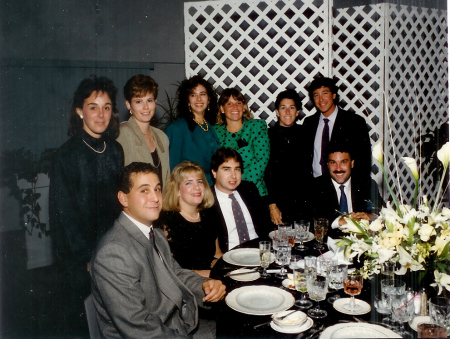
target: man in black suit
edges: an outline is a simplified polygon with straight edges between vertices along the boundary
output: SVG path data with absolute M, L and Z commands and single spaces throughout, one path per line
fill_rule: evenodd
M 313 80 L 308 89 L 310 100 L 314 102 L 318 112 L 310 117 L 306 118 L 303 124 L 305 133 L 305 158 L 308 163 L 309 170 L 313 177 L 318 177 L 327 172 L 326 158 L 324 158 L 324 151 L 327 144 L 332 141 L 346 141 L 352 146 L 352 155 L 356 163 L 354 170 L 359 175 L 369 180 L 371 168 L 371 145 L 367 126 L 364 118 L 356 114 L 343 110 L 337 106 L 339 101 L 338 94 L 338 88 L 333 79 L 324 77 Z
M 243 163 L 241 155 L 234 149 L 221 147 L 213 155 L 211 161 L 211 168 L 215 183 L 212 189 L 215 199 L 215 207 L 221 216 L 222 222 L 219 235 L 219 246 L 223 252 L 227 251 L 235 247 L 244 242 L 260 237 L 267 238 L 271 226 L 268 207 L 260 196 L 257 188 L 254 183 L 247 181 L 242 181 Z
M 343 235 L 339 228 L 346 223 L 343 215 L 350 215 L 354 220 L 370 219 L 372 210 L 370 182 L 353 174 L 352 170 L 356 162 L 353 158 L 348 144 L 344 142 L 330 142 L 326 149 L 328 173 L 314 179 L 313 184 L 311 204 L 314 218 L 325 218 L 329 220 L 330 224 L 328 232 L 328 236 L 335 238 Z

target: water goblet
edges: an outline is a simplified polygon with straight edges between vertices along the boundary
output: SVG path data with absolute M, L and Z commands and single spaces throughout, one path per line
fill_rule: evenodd
M 413 318 L 414 314 L 414 304 L 413 300 L 408 298 L 407 292 L 402 294 L 391 294 L 391 312 L 393 319 L 401 324 L 401 327 L 397 330 L 400 335 L 404 338 L 412 336 L 406 331 L 404 327 L 404 323 L 409 321 Z
M 295 302 L 295 306 L 301 309 L 308 309 L 312 307 L 313 303 L 309 300 L 307 300 L 305 294 L 307 291 L 307 274 L 305 270 L 305 269 L 298 267 L 294 269 L 293 268 L 293 273 L 294 283 L 295 289 L 301 294 L 300 299 Z
M 300 251 L 304 251 L 308 249 L 303 243 L 304 241 L 308 239 L 309 234 L 310 222 L 305 220 L 299 220 L 301 221 L 294 222 L 294 224 L 296 232 L 296 237 L 298 241 L 299 239 L 299 245 L 295 247 L 295 249 Z
M 293 270 L 297 268 L 304 268 L 304 264 L 302 256 L 298 255 L 293 255 L 291 254 L 289 266 L 289 268 Z
M 305 263 L 305 269 L 307 273 L 312 274 L 316 274 L 317 270 L 316 269 L 316 257 L 312 256 L 306 256 L 304 257 Z
M 266 279 L 270 277 L 270 274 L 267 273 L 267 268 L 270 264 L 271 260 L 271 242 L 267 241 L 260 241 L 259 243 L 260 257 L 260 264 L 263 269 L 263 271 L 261 275 L 261 278 Z
M 281 267 L 281 271 L 275 275 L 277 278 L 281 279 L 285 279 L 287 276 L 286 270 L 284 266 L 288 264 L 289 264 L 291 253 L 291 247 L 289 246 L 278 246 L 277 250 L 276 251 L 276 259 L 279 264 Z
M 343 285 L 344 283 L 344 292 L 349 295 L 350 295 L 350 299 L 349 303 L 344 304 L 343 307 L 346 310 L 353 313 L 361 310 L 361 305 L 356 305 L 355 300 L 355 295 L 360 295 L 363 285 L 363 276 L 357 271 L 353 271 L 355 272 L 349 273 L 344 277 Z
M 310 309 L 307 313 L 310 317 L 315 318 L 324 318 L 327 316 L 327 312 L 320 308 L 319 302 L 325 299 L 328 289 L 328 279 L 325 277 L 317 275 L 310 275 L 307 279 L 307 289 L 309 296 L 309 298 L 317 302 L 317 306 L 312 309 Z
M 291 229 L 292 231 L 292 225 L 288 223 L 283 223 L 278 225 L 277 237 L 281 239 L 288 239 L 288 233 Z
M 429 313 L 432 323 L 439 325 L 447 329 L 447 334 L 450 334 L 450 299 L 443 297 L 431 297 L 429 300 Z
M 381 284 L 381 296 L 382 302 L 385 307 L 391 315 L 391 295 L 400 295 L 405 293 L 406 283 L 399 279 L 393 279 L 390 277 L 386 279 L 382 279 Z M 389 317 L 383 318 L 382 321 L 385 324 L 390 326 L 394 323 L 392 319 L 389 315 Z
M 329 289 L 333 290 L 337 292 L 338 290 L 343 288 L 344 277 L 348 275 L 348 266 L 344 264 L 333 263 L 329 266 L 328 273 L 329 285 Z M 328 297 L 327 301 L 332 304 L 340 297 L 339 293 L 335 293 L 329 297 Z
M 327 219 L 323 218 L 319 218 L 314 221 L 314 231 L 316 242 L 317 242 L 314 248 L 318 250 L 321 250 L 325 248 L 324 244 L 323 246 L 323 241 L 324 237 L 327 233 L 329 223 Z

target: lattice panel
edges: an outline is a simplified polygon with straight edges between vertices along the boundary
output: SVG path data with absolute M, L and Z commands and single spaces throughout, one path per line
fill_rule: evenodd
M 204 75 L 206 79 L 215 85 L 219 93 L 226 87 L 238 87 L 249 99 L 249 105 L 255 116 L 265 119 L 268 124 L 275 122 L 274 103 L 277 94 L 287 88 L 295 89 L 302 97 L 305 113 L 309 112 L 312 108 L 308 100 L 305 87 L 317 74 L 328 75 L 328 39 L 329 21 L 324 19 L 328 17 L 328 3 L 319 1 L 276 1 L 272 0 L 260 1 L 253 0 L 245 1 L 233 1 L 206 1 L 185 3 L 185 39 L 186 73 L 188 77 L 197 74 Z
M 383 81 L 384 75 L 383 71 L 384 55 L 384 16 L 382 15 L 384 8 L 383 4 L 367 6 L 361 6 L 334 10 L 333 20 L 332 51 L 332 74 L 339 82 L 341 105 L 345 109 L 353 111 L 365 117 L 369 128 L 369 133 L 372 143 L 376 142 L 383 133 L 382 111 L 383 107 Z M 375 163 L 372 170 L 375 181 L 381 182 L 381 171 Z
M 447 87 L 448 75 L 447 52 L 447 28 L 446 11 L 408 6 L 388 5 L 387 40 L 388 50 L 386 64 L 386 74 L 385 83 L 387 95 L 388 108 L 385 129 L 385 151 L 388 155 L 387 165 L 392 172 L 397 172 L 396 161 L 398 165 L 398 173 L 394 176 L 402 178 L 401 185 L 401 191 L 407 193 L 402 196 L 407 203 L 411 203 L 414 192 L 414 181 L 411 177 L 407 168 L 399 159 L 404 156 L 419 158 L 417 147 L 420 135 L 427 133 L 448 120 L 448 91 Z M 432 177 L 421 176 L 421 194 L 433 198 L 437 192 L 438 183 L 433 181 Z M 391 180 L 393 184 L 397 180 Z

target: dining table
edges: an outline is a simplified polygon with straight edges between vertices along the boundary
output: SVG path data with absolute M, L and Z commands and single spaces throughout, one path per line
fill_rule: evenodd
M 362 291 L 356 298 L 367 302 L 370 306 L 370 311 L 364 314 L 355 315 L 342 313 L 336 309 L 326 300 L 332 294 L 328 293 L 325 300 L 320 302 L 320 308 L 326 310 L 327 316 L 322 319 L 314 319 L 313 327 L 301 333 L 282 333 L 273 329 L 270 323 L 271 319 L 271 314 L 260 315 L 244 313 L 231 308 L 225 299 L 214 306 L 217 323 L 217 338 L 287 338 L 310 339 L 319 338 L 324 329 L 337 324 L 347 324 L 351 326 L 355 323 L 359 322 L 382 325 L 382 320 L 388 315 L 378 313 L 374 305 L 375 296 L 381 294 L 381 287 L 380 282 L 382 278 L 381 274 L 364 280 Z M 300 293 L 282 285 L 282 279 L 276 278 L 274 273 L 266 279 L 259 278 L 252 281 L 237 281 L 229 277 L 224 277 L 228 273 L 243 267 L 239 265 L 232 265 L 221 257 L 211 271 L 211 278 L 220 279 L 226 286 L 228 296 L 234 289 L 245 287 L 255 290 L 261 286 L 267 286 L 279 288 L 293 296 L 296 300 L 300 298 Z M 305 243 L 307 250 L 297 251 L 293 246 L 291 254 L 297 254 L 303 257 L 308 255 L 317 257 L 323 254 L 314 248 L 315 240 Z M 268 239 L 254 239 L 234 248 L 233 250 L 241 248 L 259 249 L 259 241 Z M 405 326 L 409 338 L 417 338 L 417 333 L 406 324 Z M 273 262 L 268 268 L 269 272 L 281 268 Z M 342 289 L 332 293 L 338 293 L 341 298 L 349 298 Z M 299 310 L 294 304 L 286 309 L 293 310 Z M 293 272 L 286 266 L 288 273 Z M 356 267 L 362 264 L 354 263 Z M 305 314 L 308 310 L 302 310 Z

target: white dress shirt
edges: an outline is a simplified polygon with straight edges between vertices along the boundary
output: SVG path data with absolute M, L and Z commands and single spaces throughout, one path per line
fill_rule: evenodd
M 344 191 L 347 198 L 347 205 L 349 215 L 353 211 L 352 206 L 351 185 L 351 177 L 350 177 L 347 182 L 344 183 Z M 338 183 L 335 180 L 331 179 L 334 187 L 335 188 L 338 199 L 338 204 L 340 204 L 341 194 L 340 186 L 343 185 Z M 334 229 L 339 227 L 339 222 L 340 216 L 333 221 L 331 227 Z
M 219 204 L 226 223 L 228 234 L 228 246 L 230 250 L 240 244 L 239 238 L 232 208 L 232 203 L 229 195 L 221 191 L 214 187 Z M 236 189 L 233 193 L 241 208 L 247 225 L 249 236 L 249 241 L 258 237 L 256 233 L 252 219 L 248 209 Z
M 313 169 L 313 177 L 317 177 L 322 175 L 322 169 L 320 163 L 322 151 L 322 135 L 325 124 L 323 120 L 325 117 L 321 113 L 320 115 L 319 124 L 316 133 L 314 143 L 314 148 L 313 165 L 312 163 Z M 329 141 L 331 138 L 332 132 L 337 115 L 338 111 L 337 105 L 332 114 L 325 119 L 329 119 L 328 123 L 329 129 Z

